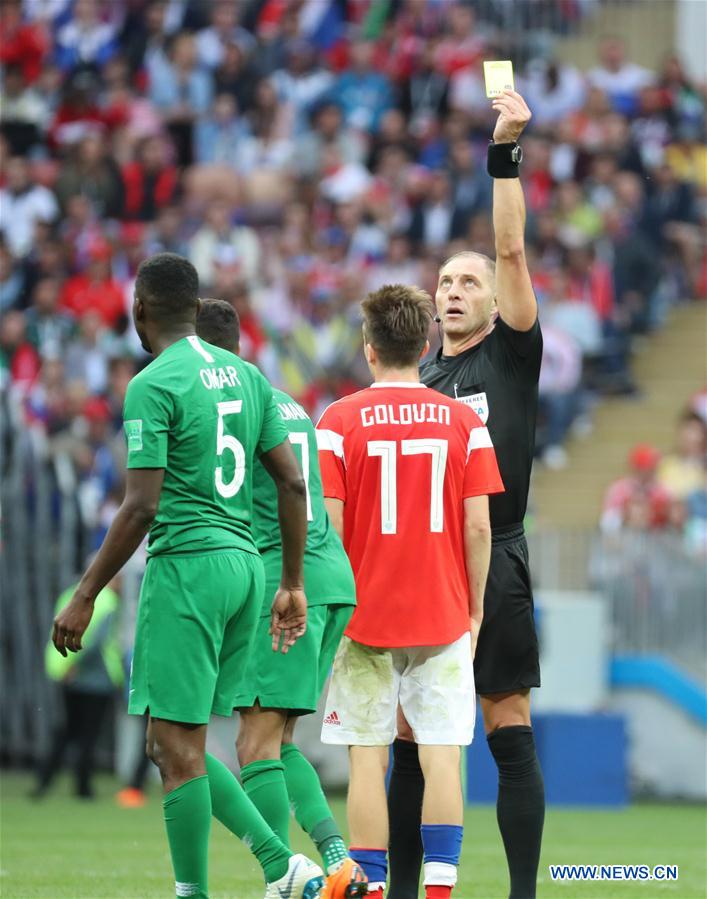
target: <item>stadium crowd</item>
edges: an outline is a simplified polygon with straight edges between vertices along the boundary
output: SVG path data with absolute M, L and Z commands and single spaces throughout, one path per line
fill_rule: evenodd
M 676 421 L 674 447 L 663 456 L 653 445 L 645 444 L 634 445 L 629 454 L 626 474 L 608 487 L 604 499 L 599 530 L 588 567 L 588 582 L 610 600 L 613 641 L 619 652 L 660 652 L 674 655 L 685 666 L 699 670 L 704 657 L 705 611 L 704 570 L 707 557 L 707 390 L 695 395 Z
M 563 465 L 562 442 L 570 426 L 582 427 L 597 395 L 634 392 L 630 360 L 634 342 L 661 326 L 670 304 L 707 295 L 707 259 L 700 233 L 707 211 L 707 151 L 701 141 L 705 103 L 704 86 L 692 83 L 674 56 L 652 72 L 631 62 L 619 37 L 602 41 L 594 68 L 585 73 L 555 59 L 549 45 L 518 41 L 523 29 L 506 27 L 523 4 L 352 0 L 212 0 L 124 0 L 4 0 L 0 11 L 1 111 L 0 146 L 0 379 L 21 401 L 26 420 L 72 456 L 80 476 L 82 510 L 99 538 L 122 489 L 121 408 L 127 382 L 147 360 L 129 323 L 135 272 L 144 257 L 164 249 L 189 256 L 199 272 L 204 295 L 227 299 L 240 313 L 243 354 L 314 413 L 365 381 L 357 305 L 365 291 L 387 282 L 415 283 L 434 293 L 439 262 L 461 248 L 494 254 L 485 154 L 494 116 L 483 91 L 482 58 L 515 58 L 518 84 L 535 115 L 523 144 L 523 176 L 528 208 L 527 249 L 545 334 L 539 451 L 548 465 Z M 565 4 L 556 29 L 571 30 L 586 4 Z

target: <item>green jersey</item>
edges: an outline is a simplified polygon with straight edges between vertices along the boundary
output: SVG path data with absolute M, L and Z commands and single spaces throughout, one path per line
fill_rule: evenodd
M 164 478 L 157 515 L 150 530 L 148 549 L 150 555 L 234 549 L 257 553 L 252 534 L 252 505 L 254 464 L 257 457 L 283 442 L 288 436 L 274 402 L 272 388 L 258 369 L 227 351 L 190 336 L 173 343 L 129 382 L 124 407 L 124 424 L 128 447 L 128 468 L 164 468 Z
M 305 554 L 305 590 L 309 605 L 342 604 L 355 605 L 355 587 L 349 561 L 339 537 L 330 522 L 325 508 L 318 457 L 316 431 L 305 410 L 283 391 L 272 389 L 278 414 L 288 433 L 289 439 L 298 457 L 307 487 L 307 508 L 308 530 Z M 254 510 L 253 537 L 266 565 L 266 589 L 264 611 L 269 610 L 271 601 L 280 579 L 282 556 L 278 514 L 277 493 L 274 483 L 260 462 L 256 461 L 253 482 L 253 496 Z

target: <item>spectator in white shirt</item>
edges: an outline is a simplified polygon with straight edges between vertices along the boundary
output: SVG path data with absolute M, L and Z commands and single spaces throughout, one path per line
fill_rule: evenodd
M 71 0 L 22 0 L 22 6 L 23 18 L 28 21 L 38 21 L 50 23 L 55 21 L 65 13 L 66 9 L 70 6 Z
M 193 36 L 186 32 L 182 32 L 173 39 L 168 57 L 154 56 L 148 60 L 149 94 L 151 101 L 168 122 L 180 121 L 192 121 L 206 113 L 210 107 L 213 89 L 211 79 L 199 66 Z
M 2 112 L 3 123 L 16 122 L 32 125 L 43 131 L 49 113 L 48 105 L 41 97 L 33 87 L 26 85 L 23 76 L 21 67 L 17 65 L 7 65 L 4 70 L 4 75 L 0 92 L 0 108 Z
M 537 60 L 530 64 L 524 88 L 526 100 L 533 111 L 533 118 L 537 126 L 553 125 L 582 107 L 586 96 L 586 88 L 581 75 L 575 67 L 542 60 Z
M 545 447 L 543 453 L 543 461 L 549 468 L 556 469 L 564 467 L 567 462 L 567 456 L 562 444 L 569 428 L 578 410 L 580 381 L 582 372 L 582 351 L 572 336 L 563 330 L 548 324 L 543 324 L 543 354 L 539 384 L 540 407 L 544 414 L 547 432 Z
M 100 11 L 97 0 L 76 0 L 73 9 L 72 20 L 58 31 L 56 42 L 56 61 L 62 70 L 69 71 L 81 65 L 93 65 L 101 67 L 117 52 L 116 29 L 114 25 L 101 21 Z
M 359 132 L 344 126 L 341 110 L 336 102 L 324 100 L 311 111 L 312 127 L 297 140 L 294 164 L 299 175 L 307 177 L 315 176 L 322 171 L 324 150 L 330 146 L 335 147 L 344 163 L 362 163 L 365 155 L 365 142 Z
M 57 203 L 53 193 L 42 185 L 31 184 L 28 161 L 20 157 L 14 157 L 9 160 L 6 170 L 6 187 L 0 191 L 0 228 L 4 233 L 6 242 L 15 257 L 25 257 L 33 247 L 36 224 L 41 223 L 48 224 L 55 220 L 59 212 Z
M 475 65 L 460 69 L 452 75 L 450 82 L 449 104 L 452 109 L 476 116 L 483 116 L 488 114 L 488 99 L 486 98 L 482 74 L 479 66 Z
M 246 280 L 250 286 L 255 284 L 260 263 L 260 249 L 258 239 L 252 228 L 245 226 L 233 226 L 228 203 L 222 200 L 215 200 L 206 209 L 205 223 L 194 235 L 190 243 L 190 258 L 196 268 L 203 283 L 210 285 L 213 281 L 217 259 L 226 247 L 238 269 L 238 274 Z
M 287 48 L 287 67 L 274 72 L 270 80 L 277 92 L 279 101 L 289 104 L 293 108 L 295 116 L 295 131 L 299 134 L 305 132 L 309 124 L 308 119 L 311 110 L 331 88 L 334 82 L 332 74 L 317 66 L 315 51 L 312 45 L 302 40 L 291 41 Z
M 637 111 L 640 91 L 654 81 L 654 74 L 637 64 L 626 61 L 624 40 L 619 37 L 608 37 L 601 43 L 599 52 L 601 65 L 592 69 L 588 74 L 589 84 L 604 91 L 609 98 L 615 111 L 631 116 Z
M 110 336 L 97 312 L 90 312 L 82 317 L 79 327 L 79 334 L 71 341 L 64 357 L 68 381 L 77 381 L 85 385 L 91 395 L 101 394 L 106 388 L 108 381 L 108 361 L 106 349 Z
M 216 97 L 209 115 L 196 125 L 195 138 L 195 158 L 198 163 L 220 163 L 239 169 L 240 156 L 243 142 L 250 134 L 250 128 L 247 119 L 239 116 L 236 100 L 232 95 L 224 93 Z
M 232 0 L 219 0 L 213 6 L 211 16 L 211 26 L 198 32 L 196 39 L 197 53 L 200 64 L 212 70 L 220 66 L 224 59 L 226 48 L 229 44 L 235 43 L 245 50 L 251 50 L 255 43 L 252 34 L 238 25 L 238 4 Z

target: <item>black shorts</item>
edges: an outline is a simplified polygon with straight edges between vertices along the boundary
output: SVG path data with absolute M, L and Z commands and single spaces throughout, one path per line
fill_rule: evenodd
M 490 566 L 484 601 L 484 614 L 476 651 L 474 667 L 476 691 L 481 695 L 505 692 L 520 692 L 540 685 L 539 653 L 534 618 L 534 607 L 529 569 L 527 544 L 522 527 L 518 526 L 501 535 L 494 534 L 492 545 Z

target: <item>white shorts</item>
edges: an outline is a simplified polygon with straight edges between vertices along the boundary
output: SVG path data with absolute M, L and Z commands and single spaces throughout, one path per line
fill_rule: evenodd
M 398 702 L 419 745 L 468 745 L 472 742 L 475 718 L 475 692 L 470 633 L 467 632 L 451 645 L 392 648 L 369 647 L 343 636 L 334 660 L 332 677 L 328 693 L 322 730 L 323 743 L 365 746 L 389 745 L 395 739 Z

